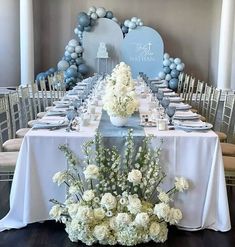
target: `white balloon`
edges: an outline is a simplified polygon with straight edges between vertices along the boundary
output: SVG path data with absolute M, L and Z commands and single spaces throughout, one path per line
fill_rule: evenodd
M 96 13 L 92 13 L 91 16 L 92 19 L 95 20 L 99 17 L 98 16 Z
M 67 49 L 67 50 L 69 53 L 73 53 L 75 50 L 76 49 L 72 46 L 68 46 Z
M 137 22 L 138 18 L 136 17 L 132 17 L 131 20 L 133 22 Z
M 74 59 L 75 59 L 79 56 L 76 55 L 78 54 L 74 52 L 74 53 L 71 54 L 71 58 Z
M 134 29 L 136 28 L 136 23 L 131 21 L 129 24 L 129 28 Z
M 78 30 L 79 32 L 78 28 L 75 28 L 74 31 L 75 34 L 78 34 Z
M 164 54 L 164 59 L 169 59 L 170 57 L 171 56 L 167 53 Z
M 140 21 L 139 24 L 139 26 L 143 26 L 144 25 L 143 21 Z
M 101 17 L 105 17 L 106 13 L 106 12 L 105 8 L 101 7 L 99 7 L 98 9 L 97 7 L 96 14 L 99 16 L 97 17 L 103 18 Z
M 71 65 L 70 68 L 78 69 L 77 68 L 77 66 L 75 65 Z
M 75 51 L 77 53 L 82 53 L 83 51 L 83 47 L 79 46 L 76 46 Z
M 69 51 L 65 51 L 64 55 L 67 56 L 71 55 L 70 54 L 70 52 Z
M 175 58 L 174 61 L 174 63 L 178 65 L 179 64 L 181 64 L 181 59 L 179 58 Z
M 67 45 L 66 44 L 65 50 L 67 50 L 69 46 Z
M 170 81 L 172 77 L 171 76 L 170 74 L 167 74 L 165 78 L 165 80 Z
M 69 63 L 67 62 L 68 61 L 62 60 L 58 62 L 57 66 L 58 70 L 63 71 L 64 71 L 69 67 Z
M 96 12 L 96 7 L 92 6 L 91 6 L 88 11 L 90 12 L 94 12 L 92 13 Z
M 130 19 L 129 21 L 128 19 L 124 21 L 124 26 L 129 27 Z
M 115 17 L 113 17 L 112 20 L 118 23 L 118 19 Z
M 78 45 L 78 41 L 74 39 L 73 39 L 69 41 L 68 45 L 71 46 L 76 47 Z

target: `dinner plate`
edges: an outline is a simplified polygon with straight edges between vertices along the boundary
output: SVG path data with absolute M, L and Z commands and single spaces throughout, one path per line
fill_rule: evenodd
M 176 97 L 178 96 L 174 97 L 169 97 L 170 102 L 181 102 L 184 100 L 180 97 Z
M 172 102 L 171 104 L 170 102 L 170 106 L 172 106 L 176 107 L 176 110 L 188 110 L 192 108 L 193 107 L 189 105 L 181 102 L 180 103 L 176 103 Z
M 175 128 L 179 128 L 180 129 L 192 131 L 197 130 L 208 130 L 213 128 L 213 125 L 209 123 L 202 123 L 204 124 L 198 123 L 199 124 L 195 123 L 194 124 L 192 123 L 188 124 L 190 123 L 181 122 L 183 123 L 179 123 L 175 124 L 177 123 L 174 124 Z

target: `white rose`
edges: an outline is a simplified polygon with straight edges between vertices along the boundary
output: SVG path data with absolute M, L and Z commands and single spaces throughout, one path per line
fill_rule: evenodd
M 76 216 L 74 216 L 78 219 L 77 220 L 84 223 L 92 221 L 94 216 L 93 211 L 90 207 L 86 206 L 79 206 L 77 212 Z
M 138 213 L 135 218 L 135 224 L 142 227 L 146 228 L 149 222 L 149 217 L 147 213 Z
M 63 209 L 60 205 L 56 204 L 57 205 L 54 205 L 51 209 L 49 213 L 50 217 L 56 220 L 57 222 L 60 218 L 62 213 L 63 213 Z
M 103 208 L 95 208 L 94 211 L 94 216 L 96 220 L 102 220 L 105 216 L 105 212 Z
M 88 165 L 85 170 L 84 173 L 86 179 L 97 179 L 99 175 L 99 168 L 95 165 Z
M 131 218 L 129 214 L 125 213 L 118 213 L 116 217 L 116 223 L 118 227 L 121 227 L 129 225 L 131 221 Z
M 69 188 L 69 193 L 71 194 L 75 194 L 79 192 L 80 191 L 78 186 L 74 185 L 71 185 Z
M 151 223 L 149 230 L 149 234 L 152 240 L 155 240 L 158 236 L 160 232 L 160 224 L 156 222 L 152 222 L 154 223 Z
M 167 194 L 164 192 L 160 192 L 158 196 L 158 197 L 160 201 L 165 203 L 169 203 L 170 199 L 168 195 L 169 194 Z
M 182 213 L 179 209 L 171 208 L 168 218 L 167 222 L 168 221 L 171 225 L 177 224 L 182 218 Z
M 170 212 L 170 208 L 168 204 L 161 202 L 163 203 L 156 204 L 154 208 L 154 214 L 157 215 L 157 216 L 159 219 L 164 218 L 162 219 L 167 219 L 168 216 Z
M 142 205 L 140 199 L 138 197 L 132 196 L 128 196 L 128 205 L 127 207 L 130 213 L 135 214 L 139 213 L 140 212 L 141 212 Z
M 110 193 L 106 193 L 102 196 L 100 204 L 108 210 L 113 209 L 116 207 L 116 202 L 117 204 L 116 198 Z
M 85 200 L 87 202 L 91 201 L 95 196 L 94 191 L 92 190 L 88 190 L 84 192 L 82 197 L 84 201 Z
M 177 190 L 181 192 L 185 190 L 188 190 L 189 186 L 188 182 L 185 178 L 181 177 L 176 177 L 175 180 L 175 186 Z
M 108 239 L 109 233 L 109 229 L 107 225 L 103 224 L 101 225 L 96 225 L 94 228 L 93 235 L 97 240 L 101 241 L 106 239 L 107 237 Z
M 140 184 L 141 182 L 142 177 L 142 173 L 138 170 L 136 169 L 132 169 L 132 171 L 128 173 L 128 181 L 136 185 L 136 184 Z
M 67 206 L 69 215 L 73 218 L 77 213 L 78 209 L 80 205 L 77 203 L 72 203 L 68 205 Z

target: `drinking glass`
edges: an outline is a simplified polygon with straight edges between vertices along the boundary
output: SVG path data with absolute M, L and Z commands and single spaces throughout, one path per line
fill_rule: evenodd
M 172 106 L 168 106 L 166 109 L 166 113 L 169 117 L 169 125 L 171 126 L 173 125 L 172 121 L 173 123 L 173 117 L 175 113 L 176 109 L 176 107 Z

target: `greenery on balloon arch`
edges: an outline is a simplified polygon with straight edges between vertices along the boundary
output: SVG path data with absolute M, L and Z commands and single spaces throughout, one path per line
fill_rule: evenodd
M 107 10 L 103 7 L 97 8 L 93 6 L 89 8 L 88 12 L 80 12 L 77 17 L 78 21 L 78 24 L 74 31 L 78 38 L 70 40 L 66 46 L 65 49 L 64 55 L 58 63 L 56 68 L 51 68 L 46 71 L 39 73 L 36 77 L 36 81 L 39 81 L 43 79 L 47 80 L 47 77 L 53 75 L 57 71 L 62 71 L 64 74 L 64 82 L 67 89 L 71 89 L 78 82 L 84 79 L 89 72 L 89 67 L 85 63 L 83 59 L 83 32 L 91 32 L 96 24 L 97 18 L 107 18 L 113 20 L 119 24 L 124 36 L 129 32 L 134 30 L 140 26 L 144 25 L 143 21 L 137 17 L 133 17 L 130 19 L 126 19 L 123 23 L 118 21 L 111 10 Z M 163 62 L 163 71 L 158 72 L 158 79 L 165 80 L 168 82 L 168 86 L 173 89 L 177 89 L 179 75 L 184 69 L 185 65 L 180 58 L 173 58 L 167 53 L 165 52 Z

